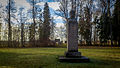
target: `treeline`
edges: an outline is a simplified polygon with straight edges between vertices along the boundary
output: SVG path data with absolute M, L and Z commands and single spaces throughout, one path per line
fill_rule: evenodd
M 65 25 L 68 23 L 69 16 L 69 12 L 71 9 L 76 11 L 76 12 L 75 16 L 78 22 L 79 26 L 78 30 L 79 32 L 79 36 L 78 38 L 80 45 L 102 45 L 100 46 L 106 45 L 115 46 L 120 46 L 120 6 L 120 0 L 57 0 L 55 1 L 60 1 L 59 12 L 60 13 L 55 13 L 58 15 L 62 17 L 64 21 Z M 36 4 L 40 2 L 39 0 L 39 2 L 35 0 L 27 0 L 31 7 L 27 12 L 24 12 L 25 8 L 23 7 L 17 8 L 14 0 L 8 0 L 8 3 L 6 7 L 4 8 L 2 13 L 0 13 L 0 16 L 3 17 L 6 23 L 3 25 L 6 25 L 4 29 L 4 38 L 1 42 L 1 46 L 3 46 L 3 44 L 8 47 L 14 47 L 18 46 L 23 47 L 29 46 L 33 47 L 46 46 L 51 46 L 55 44 L 55 42 L 50 40 L 53 39 L 54 41 L 54 29 L 55 23 L 53 22 L 53 18 L 50 16 L 49 7 L 47 3 L 45 3 L 43 13 L 40 7 L 42 6 Z M 64 35 L 67 39 L 67 29 Z M 18 25 L 14 24 L 13 25 L 14 21 L 17 22 Z M 5 15 L 7 16 L 5 17 L 1 15 L 3 13 Z M 1 31 L 1 26 L 2 26 L 0 22 L 0 33 Z M 25 22 L 29 20 L 29 24 Z M 61 34 L 62 34 L 62 30 L 61 29 Z M 66 28 L 68 26 L 64 27 Z M 64 29 L 63 33 L 65 31 Z M 2 7 L 1 5 L 0 8 Z M 17 13 L 17 17 L 16 15 Z M 64 28 L 60 28 L 62 29 Z M 7 46 L 6 44 L 7 42 Z
M 13 0 L 9 0 L 7 5 L 4 10 L 6 10 L 2 12 L 6 14 L 7 17 L 5 18 L 4 16 L 4 19 L 6 23 L 4 24 L 0 23 L 0 28 L 1 35 L 0 38 L 2 36 L 2 32 L 4 32 L 5 35 L 3 36 L 6 36 L 1 38 L 5 38 L 0 41 L 0 47 L 32 47 L 49 46 L 55 46 L 55 42 L 51 41 L 52 40 L 53 40 L 54 33 L 53 29 L 54 31 L 55 23 L 54 24 L 53 19 L 50 15 L 49 7 L 47 2 L 45 3 L 43 13 L 41 7 L 39 5 L 35 5 L 38 3 L 34 0 L 30 2 L 31 3 L 29 4 L 33 7 L 27 11 L 27 13 L 24 12 L 25 8 L 24 7 L 20 7 L 18 11 L 17 9 L 18 9 L 15 4 L 15 1 Z M 2 28 L 1 28 L 3 25 L 7 25 L 3 31 L 1 29 L 4 29 Z M 32 22 L 26 23 L 27 20 L 32 20 Z M 12 23 L 14 23 L 15 20 L 18 25 Z
M 78 21 L 79 25 L 79 39 L 78 37 L 79 41 L 80 39 L 81 45 L 84 40 L 86 44 L 84 45 L 108 45 L 107 43 L 108 41 L 111 46 L 115 45 L 117 46 L 119 45 L 120 47 L 120 6 L 119 8 L 120 4 L 120 0 L 61 0 L 60 4 L 61 4 L 60 9 L 59 11 L 64 14 L 59 16 L 62 16 L 64 18 L 66 23 L 67 23 L 67 22 L 69 18 L 69 11 L 70 11 L 69 9 L 75 10 L 76 12 L 76 17 Z M 97 43 L 95 42 L 99 42 L 99 44 Z

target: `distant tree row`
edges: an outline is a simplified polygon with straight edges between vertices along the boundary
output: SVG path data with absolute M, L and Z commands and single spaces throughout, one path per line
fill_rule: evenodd
M 6 6 L 2 10 L 0 13 L 0 30 L 0 34 L 2 34 L 1 32 L 4 32 L 4 36 L 0 36 L 0 40 L 1 38 L 5 38 L 0 43 L 2 46 L 2 42 L 7 47 L 18 47 L 20 44 L 20 47 L 24 47 L 28 46 L 37 47 L 41 45 L 47 46 L 50 45 L 55 44 L 51 41 L 52 39 L 53 41 L 55 32 L 61 31 L 62 32 L 58 33 L 61 38 L 66 37 L 67 39 L 67 30 L 65 30 L 67 27 L 67 25 L 69 17 L 70 16 L 69 13 L 71 9 L 76 11 L 76 12 L 75 16 L 78 22 L 79 30 L 79 39 L 78 37 L 80 44 L 82 44 L 84 40 L 86 43 L 86 45 L 108 45 L 107 43 L 108 41 L 111 46 L 117 45 L 118 46 L 119 45 L 120 46 L 120 9 L 120 0 L 54 0 L 55 1 L 60 1 L 59 12 L 60 13 L 55 13 L 58 15 L 62 17 L 64 22 L 63 22 L 66 26 L 66 27 L 60 27 L 60 29 L 57 28 L 58 31 L 55 31 L 55 25 L 53 17 L 50 16 L 50 11 L 49 7 L 47 3 L 45 3 L 44 8 L 44 9 L 42 12 L 41 6 L 36 3 L 39 3 L 43 0 L 26 0 L 30 5 L 31 8 L 26 11 L 28 12 L 25 12 L 25 8 L 23 7 L 17 8 L 14 0 L 8 0 L 8 2 Z M 6 23 L 2 24 L 1 18 L 3 18 L 5 22 Z M 0 5 L 0 9 L 1 8 L 4 6 Z M 4 28 L 2 26 L 3 24 Z M 7 46 L 6 44 L 7 42 Z
M 109 45 L 105 43 L 107 43 L 107 41 L 110 41 L 110 45 L 112 46 L 115 45 L 119 45 L 120 47 L 120 26 L 119 28 L 120 24 L 120 1 L 118 0 L 62 0 L 60 1 L 61 7 L 60 5 L 60 9 L 59 11 L 63 14 L 57 14 L 61 16 L 62 16 L 65 22 L 67 23 L 68 21 L 69 16 L 69 12 L 71 9 L 76 11 L 76 17 L 78 21 L 79 25 L 79 39 L 82 45 L 82 41 L 86 41 L 87 45 L 92 45 L 93 43 L 91 42 L 94 42 L 94 45 L 105 45 Z M 98 44 L 97 43 L 99 41 L 101 42 Z
M 44 6 L 44 10 L 42 13 L 42 10 L 40 6 L 35 4 L 39 3 L 34 0 L 30 0 L 29 4 L 33 7 L 27 11 L 27 14 L 24 10 L 26 9 L 24 7 L 20 7 L 19 10 L 15 6 L 15 1 L 13 0 L 9 0 L 7 6 L 3 9 L 2 13 L 4 14 L 3 20 L 4 19 L 6 23 L 4 24 L 0 23 L 0 31 L 3 24 L 4 25 L 5 25 L 3 30 L 1 31 L 0 32 L 4 32 L 5 35 L 3 36 L 8 37 L 4 40 L 1 40 L 0 42 L 1 46 L 10 47 L 25 47 L 27 46 L 25 45 L 34 47 L 43 46 L 47 46 L 54 45 L 54 43 L 49 39 L 53 39 L 54 33 L 55 23 L 54 25 L 53 19 L 50 15 L 49 7 L 47 3 L 46 2 Z M 25 22 L 29 20 L 31 20 L 34 22 L 26 23 L 28 22 Z M 6 18 L 5 16 L 6 14 Z M 1 38 L 1 34 L 0 36 Z

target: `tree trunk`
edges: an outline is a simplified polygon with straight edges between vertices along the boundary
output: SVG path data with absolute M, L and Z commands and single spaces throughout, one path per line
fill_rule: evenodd
M 33 17 L 33 21 L 34 25 L 33 26 L 33 46 L 36 46 L 35 41 L 35 24 L 36 26 L 35 19 L 35 1 L 33 0 L 33 11 L 32 9 Z
M 24 45 L 24 25 L 25 24 L 21 23 L 21 43 L 22 47 L 26 47 Z
M 118 42 L 119 48 L 120 46 L 120 39 Z
M 12 0 L 9 0 L 9 4 L 8 15 L 8 47 L 11 47 L 12 45 L 12 41 L 11 43 L 12 37 L 12 33 L 11 20 L 10 9 L 11 5 L 10 1 Z
M 82 39 L 83 39 L 81 34 L 81 39 L 80 44 L 83 45 L 82 43 Z

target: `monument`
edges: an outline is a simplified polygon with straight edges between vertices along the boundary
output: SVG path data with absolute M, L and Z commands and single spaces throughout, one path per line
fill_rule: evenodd
M 81 52 L 78 52 L 78 26 L 77 19 L 75 17 L 75 12 L 76 11 L 72 10 L 70 12 L 70 17 L 67 24 L 67 42 L 68 40 L 67 45 L 67 52 L 65 52 L 65 56 L 60 56 L 59 59 L 61 62 L 89 62 L 89 59 L 87 57 L 81 56 Z

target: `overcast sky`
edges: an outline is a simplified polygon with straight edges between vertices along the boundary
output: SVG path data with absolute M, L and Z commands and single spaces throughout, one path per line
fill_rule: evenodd
M 15 2 L 15 4 L 17 8 L 22 7 L 26 8 L 24 9 L 27 10 L 31 8 L 31 7 L 29 3 L 25 0 L 14 0 Z M 59 27 L 63 25 L 62 22 L 62 17 L 55 15 L 54 16 L 56 24 L 57 22 L 56 26 Z M 50 8 L 55 9 L 53 10 L 58 10 L 59 8 L 59 3 L 57 2 L 49 2 L 48 4 Z M 4 5 L 3 6 L 7 5 L 8 0 L 0 0 L 0 4 Z M 44 2 L 41 2 L 36 5 L 40 5 L 44 6 Z M 44 1 L 46 0 L 42 0 Z M 1 9 L 0 8 L 0 10 L 1 10 Z M 51 16 L 52 16 L 52 15 L 51 14 Z
M 17 7 L 22 6 L 23 7 L 30 8 L 30 4 L 25 0 L 14 0 L 16 4 Z M 57 4 L 50 2 L 49 4 L 49 8 L 50 7 L 56 10 L 59 8 L 59 4 Z M 9 0 L 0 0 L 0 2 L 2 5 L 6 5 L 8 1 Z M 42 1 L 41 4 L 38 5 L 44 5 L 44 3 Z

